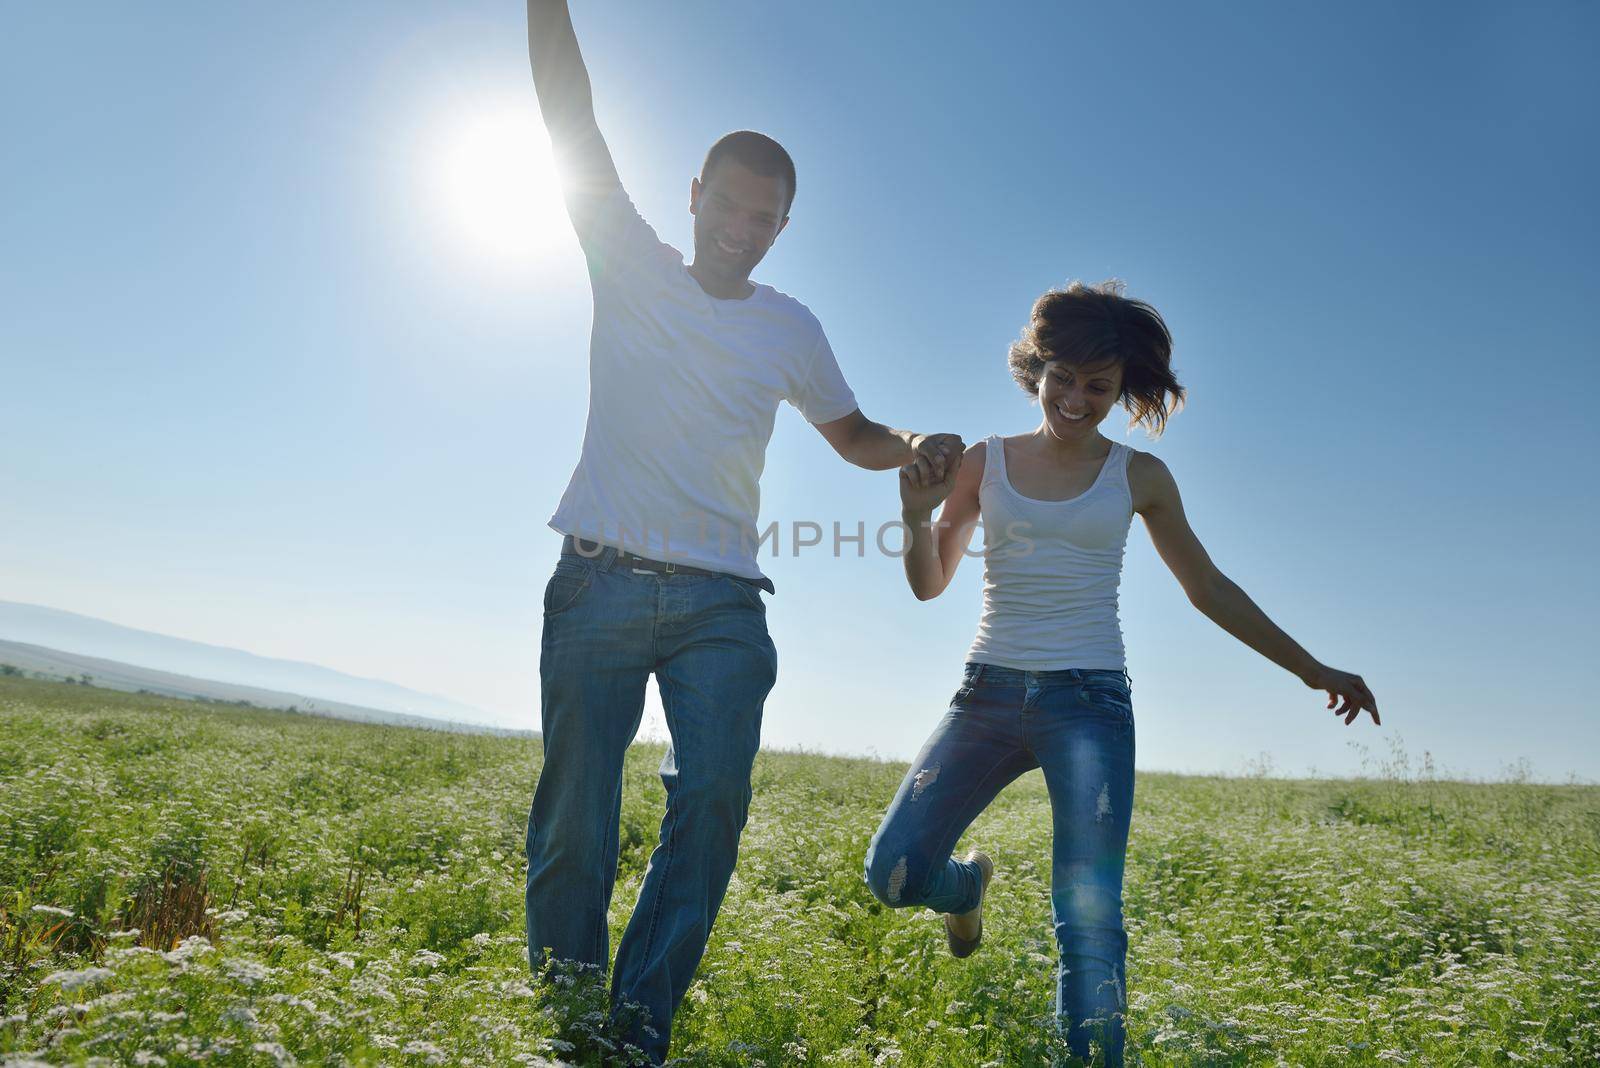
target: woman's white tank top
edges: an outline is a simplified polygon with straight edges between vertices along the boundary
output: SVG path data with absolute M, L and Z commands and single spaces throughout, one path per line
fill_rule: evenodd
M 1126 472 L 1131 449 L 1115 441 L 1093 485 L 1080 495 L 1063 501 L 1041 501 L 1019 495 L 1007 476 L 1002 438 L 986 438 L 985 468 L 979 490 L 984 550 L 983 606 L 977 634 L 967 660 L 1026 670 L 1125 669 L 1125 656 L 1118 612 L 1118 595 L 1124 551 L 1132 516 L 1132 499 Z

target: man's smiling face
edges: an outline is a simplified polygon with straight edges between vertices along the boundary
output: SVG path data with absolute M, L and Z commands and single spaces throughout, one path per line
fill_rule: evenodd
M 725 283 L 744 283 L 786 224 L 790 191 L 783 177 L 757 175 L 735 159 L 723 159 L 716 163 L 703 183 L 697 178 L 692 182 L 690 209 L 694 217 L 695 268 Z

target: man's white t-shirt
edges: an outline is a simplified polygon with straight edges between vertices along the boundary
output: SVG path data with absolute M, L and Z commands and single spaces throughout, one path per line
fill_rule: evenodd
M 590 204 L 579 236 L 589 265 L 595 302 L 590 359 L 590 407 L 580 459 L 549 526 L 560 532 L 598 541 L 647 558 L 686 564 L 754 579 L 764 577 L 756 563 L 759 481 L 779 402 L 788 401 L 811 423 L 827 423 L 858 408 L 817 318 L 799 301 L 760 283 L 746 300 L 725 300 L 709 297 L 689 273 L 680 253 L 660 240 L 619 187 Z

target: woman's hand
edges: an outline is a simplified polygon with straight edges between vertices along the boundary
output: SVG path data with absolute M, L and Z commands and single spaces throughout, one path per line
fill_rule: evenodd
M 942 479 L 937 476 L 935 466 L 926 455 L 920 455 L 912 462 L 899 468 L 899 481 L 903 514 L 928 517 L 954 490 L 963 455 L 958 451 L 954 457 L 945 461 Z
M 919 458 L 926 458 L 930 464 L 933 479 L 941 479 L 947 473 L 946 468 L 953 464 L 958 467 L 964 455 L 966 447 L 959 434 L 945 433 L 915 435 L 912 441 L 913 461 Z
M 1344 717 L 1347 726 L 1353 723 L 1362 711 L 1369 712 L 1375 725 L 1380 723 L 1375 697 L 1360 676 L 1328 667 L 1320 664 L 1302 677 L 1308 686 L 1328 693 L 1327 708 L 1335 710 L 1335 715 Z
M 985 445 L 980 443 L 952 456 L 931 456 L 920 447 L 912 461 L 900 469 L 899 479 L 902 501 L 901 519 L 905 528 L 906 544 L 903 559 L 908 584 L 917 599 L 925 601 L 939 595 L 946 589 L 969 544 L 980 517 L 979 483 L 985 468 Z M 932 521 L 933 510 L 943 504 L 938 524 Z M 943 472 L 936 461 L 942 461 Z

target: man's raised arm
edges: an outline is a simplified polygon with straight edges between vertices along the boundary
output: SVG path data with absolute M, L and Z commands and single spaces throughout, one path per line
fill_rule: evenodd
M 527 9 L 530 60 L 537 96 L 557 160 L 562 164 L 568 209 L 581 236 L 586 231 L 594 205 L 621 185 L 616 168 L 595 119 L 591 86 L 574 31 L 566 0 L 528 0 Z

